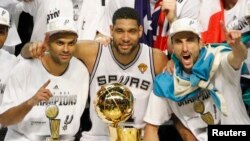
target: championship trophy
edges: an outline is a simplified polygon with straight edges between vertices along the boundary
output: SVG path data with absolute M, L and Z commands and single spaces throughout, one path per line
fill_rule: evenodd
M 57 106 L 55 105 L 49 105 L 46 109 L 46 115 L 48 119 L 49 117 L 50 126 L 51 136 L 48 141 L 59 141 L 60 133 L 60 119 L 55 119 L 57 116 L 59 112 L 59 110 Z
M 110 141 L 141 141 L 141 131 L 142 130 L 131 127 L 124 127 L 119 124 L 123 122 L 124 122 L 128 119 L 129 119 L 132 114 L 133 110 L 133 104 L 134 104 L 132 92 L 125 86 L 119 83 L 110 83 L 112 84 L 108 84 L 101 86 L 100 90 L 98 91 L 95 99 L 94 100 L 94 106 L 98 116 L 105 122 L 108 123 L 110 139 Z

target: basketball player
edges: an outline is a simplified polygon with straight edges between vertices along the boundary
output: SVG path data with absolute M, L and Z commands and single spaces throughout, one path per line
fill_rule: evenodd
M 93 41 L 79 41 L 77 50 L 75 55 L 85 63 L 91 75 L 90 86 L 90 116 L 92 123 L 92 127 L 90 131 L 82 133 L 81 141 L 109 141 L 108 137 L 107 124 L 102 121 L 97 115 L 93 106 L 93 101 L 100 86 L 108 83 L 117 82 L 125 84 L 133 92 L 135 99 L 135 103 L 134 112 L 129 123 L 123 123 L 126 125 L 140 129 L 144 128 L 145 124 L 143 120 L 144 114 L 147 106 L 149 95 L 152 89 L 154 75 L 161 73 L 168 60 L 165 54 L 158 49 L 152 49 L 144 44 L 140 44 L 139 41 L 143 31 L 137 13 L 133 8 L 123 7 L 116 11 L 113 17 L 113 25 L 111 28 L 111 34 L 113 38 L 113 42 L 106 47 L 104 47 Z M 33 42 L 33 45 L 22 49 L 22 54 L 25 58 L 32 57 L 38 57 L 43 55 L 44 46 Z
M 148 98 L 149 94 L 152 89 L 153 81 L 154 76 L 162 71 L 162 68 L 166 65 L 167 59 L 165 55 L 160 51 L 149 47 L 144 44 L 139 44 L 139 39 L 143 31 L 143 30 L 138 19 L 138 16 L 135 10 L 131 8 L 124 7 L 124 8 L 119 9 L 115 12 L 112 20 L 113 22 L 113 26 L 111 29 L 111 34 L 113 38 L 113 42 L 107 47 L 100 48 L 96 56 L 95 64 L 91 72 L 90 93 L 91 100 L 90 111 L 90 115 L 92 122 L 92 126 L 91 130 L 87 132 L 83 132 L 81 140 L 84 141 L 95 141 L 97 140 L 108 141 L 108 135 L 107 126 L 97 115 L 94 110 L 93 103 L 96 93 L 100 88 L 100 86 L 108 83 L 117 82 L 125 84 L 132 92 L 135 99 L 134 112 L 131 119 L 130 118 L 129 123 L 124 123 L 124 125 L 129 125 L 136 128 L 143 129 L 145 124 L 143 120 L 144 114 L 147 106 Z M 83 57 L 87 55 L 83 54 L 79 57 Z M 77 48 L 81 50 L 81 47 Z
M 241 41 L 241 32 L 236 30 L 227 31 L 222 22 L 221 24 L 228 43 L 231 48 L 220 46 L 214 48 L 209 45 L 202 46 L 201 38 L 200 25 L 198 21 L 188 18 L 182 18 L 173 22 L 170 31 L 171 40 L 174 47 L 174 53 L 172 57 L 175 64 L 173 76 L 166 73 L 162 73 L 155 78 L 153 92 L 150 96 L 148 107 L 144 118 L 149 124 L 146 125 L 145 132 L 145 141 L 158 141 L 157 133 L 159 125 L 169 119 L 173 112 L 186 127 L 190 129 L 198 141 L 208 141 L 208 125 L 233 124 L 250 125 L 250 120 L 242 99 L 240 84 L 240 72 L 242 65 L 242 63 L 247 56 L 247 48 Z M 158 111 L 159 108 L 163 111 Z
M 48 48 L 48 53 L 39 59 L 27 60 L 19 63 L 12 72 L 9 78 L 1 107 L 1 123 L 5 126 L 15 124 L 17 125 L 9 126 L 5 139 L 7 141 L 25 141 L 56 140 L 62 140 L 73 141 L 74 137 L 78 130 L 80 125 L 80 119 L 83 112 L 88 95 L 89 81 L 89 75 L 87 69 L 81 61 L 72 56 L 76 49 L 77 35 L 76 31 L 74 27 L 73 18 L 60 17 L 52 20 L 48 23 L 47 38 L 44 43 Z
M 9 12 L 5 9 L 0 7 L 0 43 L 0 60 L 1 64 L 0 66 L 1 70 L 0 77 L 0 102 L 1 104 L 3 94 L 6 86 L 6 82 L 9 75 L 9 73 L 16 64 L 17 64 L 18 60 L 16 57 L 16 56 L 9 54 L 10 53 L 2 49 L 7 38 L 10 25 L 10 17 Z

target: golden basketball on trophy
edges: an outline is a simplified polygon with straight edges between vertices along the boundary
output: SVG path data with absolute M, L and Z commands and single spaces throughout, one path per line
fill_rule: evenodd
M 98 116 L 107 123 L 111 124 L 115 126 L 119 123 L 127 120 L 131 115 L 133 111 L 133 96 L 131 92 L 128 88 L 123 85 L 119 83 L 111 83 L 113 84 L 109 84 L 101 86 L 101 89 L 97 92 L 97 96 L 94 101 L 95 110 L 96 110 Z
M 56 118 L 59 112 L 59 110 L 57 106 L 55 105 L 49 105 L 46 109 L 45 113 L 46 113 L 47 118 L 52 119 Z
M 126 129 L 118 125 L 123 122 L 124 122 L 128 119 L 129 119 L 133 112 L 133 106 L 134 102 L 132 93 L 127 87 L 122 84 L 118 83 L 110 83 L 112 84 L 108 84 L 101 86 L 100 90 L 98 91 L 96 96 L 94 100 L 94 106 L 98 116 L 105 122 L 109 124 L 110 141 L 140 141 L 136 138 L 138 138 L 137 133 L 137 129 L 133 128 Z

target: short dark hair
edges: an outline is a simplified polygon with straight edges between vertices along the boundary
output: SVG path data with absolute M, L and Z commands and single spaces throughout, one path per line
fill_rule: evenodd
M 115 11 L 114 15 L 113 16 L 112 21 L 113 25 L 115 24 L 116 20 L 121 19 L 131 19 L 136 20 L 138 25 L 140 25 L 140 19 L 138 14 L 137 11 L 132 8 L 128 7 L 123 7 Z

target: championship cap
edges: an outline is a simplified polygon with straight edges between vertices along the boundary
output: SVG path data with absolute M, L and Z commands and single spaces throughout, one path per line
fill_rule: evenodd
M 10 15 L 8 11 L 0 7 L 0 25 L 5 25 L 9 27 L 10 25 Z
M 179 19 L 175 21 L 171 24 L 170 31 L 169 31 L 171 39 L 176 33 L 177 33 L 185 31 L 190 32 L 191 32 L 197 35 L 201 38 L 201 26 L 199 22 L 199 21 L 188 18 L 183 18 Z
M 63 32 L 71 32 L 76 34 L 77 36 L 77 31 L 73 19 L 66 17 L 58 17 L 56 18 L 55 18 L 49 21 L 47 25 L 47 32 L 45 33 L 49 33 L 49 37 L 50 36 L 56 33 Z

